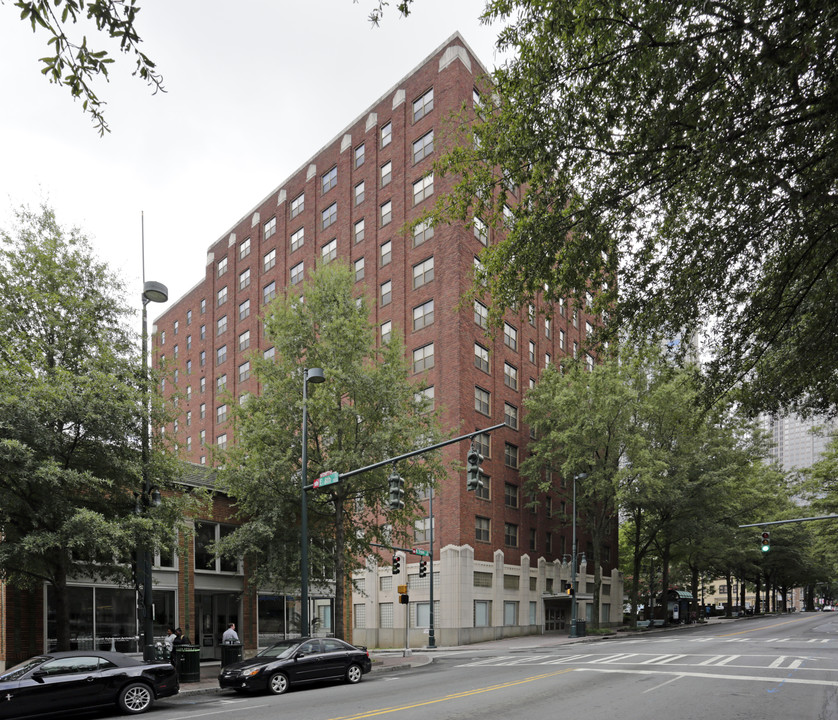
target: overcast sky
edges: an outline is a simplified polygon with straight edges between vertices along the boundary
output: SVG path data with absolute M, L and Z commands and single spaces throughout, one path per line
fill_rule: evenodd
M 457 30 L 489 69 L 498 61 L 493 48 L 498 29 L 478 23 L 484 0 L 418 0 L 413 14 L 404 20 L 391 8 L 380 28 L 372 29 L 367 19 L 374 0 L 270 0 L 143 0 L 138 24 L 144 51 L 158 64 L 168 93 L 154 95 L 140 79 L 131 77 L 132 60 L 118 55 L 109 83 L 96 83 L 112 132 L 100 139 L 89 118 L 65 90 L 46 82 L 37 59 L 47 54 L 44 33 L 34 34 L 10 3 L 0 3 L 0 83 L 4 105 L 0 118 L 0 225 L 9 229 L 12 207 L 48 200 L 62 224 L 80 226 L 93 241 L 99 256 L 123 276 L 139 306 L 141 283 L 141 211 L 145 219 L 146 278 L 168 285 L 171 303 L 203 279 L 207 247 L 228 233 L 232 225 Z M 166 307 L 157 305 L 149 313 L 154 318 Z M 99 38 L 88 45 L 103 47 Z

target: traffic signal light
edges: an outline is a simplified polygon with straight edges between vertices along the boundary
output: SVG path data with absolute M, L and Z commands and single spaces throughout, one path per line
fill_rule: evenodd
M 762 552 L 768 552 L 770 549 L 770 532 L 764 531 L 761 536 L 761 542 L 762 540 L 761 548 Z
M 392 575 L 396 575 L 400 573 L 400 567 L 401 559 L 399 555 L 394 554 L 392 564 Z
M 572 585 L 572 584 L 567 586 L 566 590 L 566 594 L 569 596 L 573 596 L 574 594 L 574 589 Z
M 427 576 L 427 560 L 423 559 L 420 559 L 419 566 L 419 578 L 423 578 Z
M 399 603 L 401 604 L 405 604 L 405 605 L 409 604 L 409 598 L 408 594 L 400 594 L 399 597 Z
M 481 487 L 480 472 L 480 464 L 484 457 L 472 446 L 467 454 L 467 491 L 474 491 Z
M 389 497 L 388 504 L 390 509 L 398 510 L 404 508 L 404 480 L 396 471 L 394 466 L 388 479 L 389 489 Z

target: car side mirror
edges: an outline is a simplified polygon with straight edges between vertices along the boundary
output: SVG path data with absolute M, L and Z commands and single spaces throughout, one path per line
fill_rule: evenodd
M 43 678 L 47 676 L 47 672 L 42 670 L 38 670 L 32 673 L 32 678 L 37 682 L 43 683 L 44 682 Z
M 306 653 L 302 652 L 297 652 L 294 657 L 295 660 L 302 658 L 306 657 Z

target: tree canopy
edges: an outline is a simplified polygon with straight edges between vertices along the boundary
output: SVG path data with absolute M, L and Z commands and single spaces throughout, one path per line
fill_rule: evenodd
M 141 41 L 136 23 L 140 8 L 138 0 L 14 0 L 14 6 L 20 9 L 21 19 L 30 22 L 33 32 L 46 31 L 51 54 L 41 58 L 42 72 L 50 82 L 67 88 L 74 99 L 81 99 L 83 110 L 89 114 L 100 135 L 110 130 L 103 114 L 105 101 L 100 98 L 92 86 L 97 77 L 108 78 L 108 67 L 115 61 L 106 50 L 94 50 L 86 34 L 72 34 L 77 24 L 86 22 L 93 25 L 96 31 L 118 41 L 120 53 L 133 56 L 135 63 L 134 75 L 138 76 L 157 92 L 163 90 L 162 77 L 156 69 L 155 63 L 140 49 Z
M 439 200 L 435 213 L 441 219 L 506 222 L 506 238 L 485 250 L 477 290 L 492 292 L 495 320 L 508 308 L 543 293 L 550 302 L 596 290 L 598 309 L 609 309 L 611 336 L 628 329 L 638 337 L 700 334 L 712 357 L 706 368 L 708 398 L 714 399 L 736 386 L 746 389 L 741 398 L 750 408 L 772 411 L 782 408 L 834 412 L 837 403 L 838 311 L 838 8 L 828 3 L 793 0 L 733 0 L 727 3 L 600 0 L 488 0 L 484 19 L 504 22 L 497 45 L 512 57 L 491 74 L 476 109 L 478 121 L 458 147 L 439 161 L 436 171 L 457 177 L 454 193 Z

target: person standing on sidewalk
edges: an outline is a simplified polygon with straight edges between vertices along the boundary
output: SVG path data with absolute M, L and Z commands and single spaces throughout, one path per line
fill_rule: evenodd
M 225 631 L 222 636 L 222 642 L 226 644 L 231 644 L 239 642 L 239 638 L 235 628 L 235 623 L 230 623 L 228 627 Z

